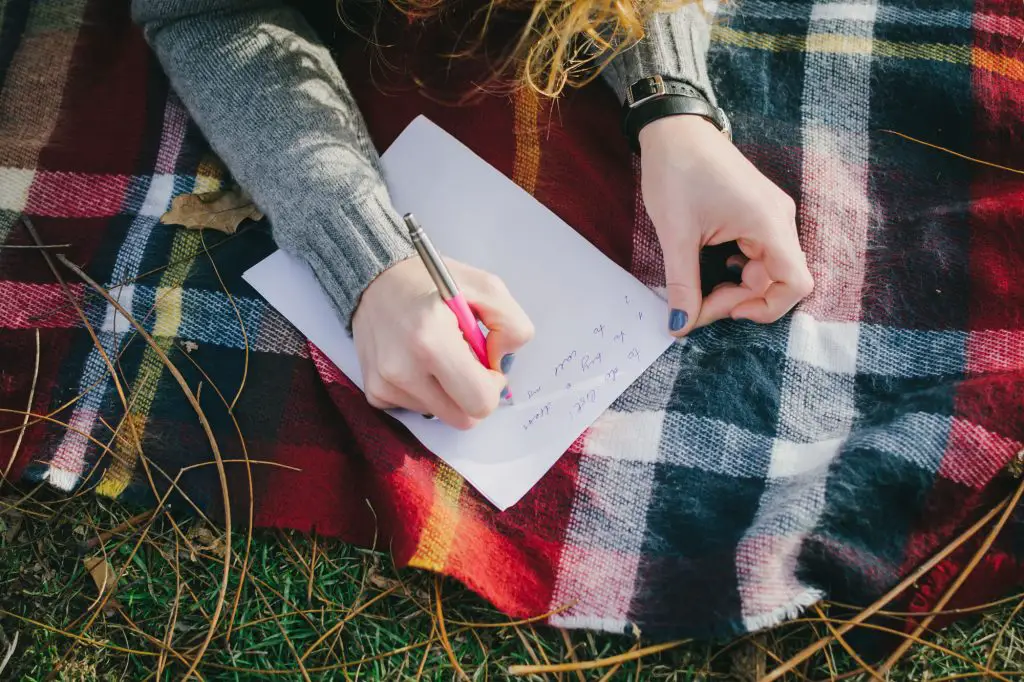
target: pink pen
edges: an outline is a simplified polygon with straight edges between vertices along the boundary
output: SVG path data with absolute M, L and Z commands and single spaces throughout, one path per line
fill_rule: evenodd
M 483 366 L 490 368 L 485 337 L 480 328 L 477 320 L 446 266 L 430 240 L 412 214 L 408 213 L 404 217 L 412 243 L 416 249 L 435 284 L 442 298 L 455 315 L 461 332 Z M 511 400 L 511 393 L 507 388 L 504 396 L 506 400 Z

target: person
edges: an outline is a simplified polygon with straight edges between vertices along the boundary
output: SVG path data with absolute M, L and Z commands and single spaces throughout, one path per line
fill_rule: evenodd
M 269 219 L 276 244 L 308 262 L 354 337 L 368 401 L 378 409 L 403 408 L 434 416 L 459 429 L 470 429 L 499 405 L 514 352 L 533 338 L 532 322 L 497 278 L 464 263 L 445 261 L 489 332 L 487 343 L 491 366 L 485 368 L 472 354 L 409 241 L 403 222 L 390 202 L 378 158 L 363 119 L 339 69 L 303 14 L 283 0 L 133 0 L 132 13 L 179 96 L 213 149 Z M 813 283 L 797 236 L 794 202 L 744 157 L 727 136 L 728 120 L 718 106 L 706 69 L 710 23 L 698 4 L 595 0 L 536 0 L 520 36 L 518 78 L 544 95 L 555 98 L 593 55 L 604 55 L 599 74 L 623 103 L 628 132 L 641 161 L 641 192 L 664 253 L 670 332 L 679 336 L 718 319 L 732 318 L 770 324 L 810 293 Z M 701 247 L 735 241 L 740 249 L 741 282 L 723 284 L 702 298 L 699 257 Z M 412 15 L 444 4 L 439 0 L 405 0 Z M 509 0 L 489 0 L 491 10 L 510 4 Z M 590 43 L 588 51 L 576 49 L 581 38 Z

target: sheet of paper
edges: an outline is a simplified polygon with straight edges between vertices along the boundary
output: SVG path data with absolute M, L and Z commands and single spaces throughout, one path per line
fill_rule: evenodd
M 448 463 L 501 511 L 517 503 L 544 475 L 589 425 L 674 341 L 666 329 L 668 310 L 665 301 L 604 255 L 539 202 L 431 121 L 419 116 L 382 156 L 389 191 L 399 213 L 413 212 L 442 255 L 499 275 L 536 326 L 536 338 L 518 352 L 509 379 L 515 405 L 504 405 L 470 431 L 460 431 L 405 411 L 392 412 L 430 451 Z M 279 250 L 246 272 L 244 278 L 360 388 L 364 386 L 354 345 L 310 269 L 304 263 Z

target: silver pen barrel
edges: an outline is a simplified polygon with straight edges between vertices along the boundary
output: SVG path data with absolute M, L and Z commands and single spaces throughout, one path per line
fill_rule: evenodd
M 412 213 L 408 213 L 403 218 L 406 224 L 412 244 L 417 251 L 441 295 L 446 300 L 453 298 L 458 295 L 459 290 L 455 282 L 429 238 L 419 225 Z

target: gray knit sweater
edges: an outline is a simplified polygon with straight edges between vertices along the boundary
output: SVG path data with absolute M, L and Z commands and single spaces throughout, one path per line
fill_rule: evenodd
M 275 241 L 282 248 L 308 262 L 345 321 L 349 322 L 362 292 L 375 277 L 391 265 L 414 254 L 402 221 L 390 203 L 377 154 L 353 98 L 329 53 L 299 12 L 280 0 L 132 0 L 132 11 L 180 98 L 215 151 L 269 219 Z M 601 74 L 623 101 L 628 85 L 643 76 L 661 74 L 684 78 L 714 97 L 706 72 L 709 27 L 698 3 L 652 18 L 640 43 L 617 57 Z

